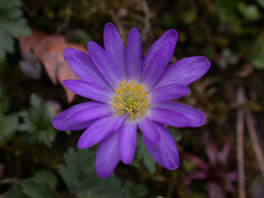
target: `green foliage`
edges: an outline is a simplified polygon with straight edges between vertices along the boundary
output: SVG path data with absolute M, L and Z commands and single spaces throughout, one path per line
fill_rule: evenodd
M 217 0 L 218 15 L 221 22 L 222 23 L 227 24 L 225 23 L 229 23 L 234 20 L 235 17 L 234 12 L 237 7 L 237 0 Z
M 61 176 L 66 184 L 69 190 L 72 194 L 76 194 L 80 198 L 99 197 L 106 198 L 111 197 L 115 198 L 121 197 L 120 182 L 112 176 L 108 178 L 103 180 L 98 177 L 95 173 L 94 168 L 94 163 L 95 153 L 87 150 L 79 150 L 76 152 L 73 151 L 73 149 L 69 149 L 69 151 L 64 155 L 65 165 L 61 165 L 59 168 L 59 172 Z
M 25 19 L 23 19 L 21 10 L 18 8 L 22 5 L 21 4 L 20 0 L 11 0 L 13 1 L 0 0 L 0 59 L 4 58 L 7 51 L 8 52 L 13 52 L 14 48 L 14 38 L 17 38 L 21 36 L 25 36 L 30 34 L 30 29 L 27 25 Z
M 66 184 L 70 192 L 72 192 L 72 193 L 76 191 L 86 183 L 87 181 L 86 173 L 88 173 L 93 167 L 93 162 L 94 154 L 87 150 L 78 150 L 80 151 L 76 152 L 75 153 L 73 149 L 69 149 L 69 151 L 65 154 L 64 155 L 65 165 L 61 165 L 59 168 L 59 172 L 61 176 Z
M 139 161 L 142 160 L 145 167 L 152 173 L 154 173 L 156 168 L 156 163 L 155 161 L 149 153 L 145 146 L 142 138 L 140 134 L 138 134 L 137 139 L 136 149 L 134 158 L 132 162 L 132 165 L 139 167 Z
M 46 197 L 52 198 L 56 198 L 56 193 L 51 187 L 45 180 L 41 180 L 33 178 L 32 178 L 25 180 L 23 183 L 23 192 L 28 196 L 31 198 L 48 198 Z
M 60 192 L 56 191 L 58 180 L 56 176 L 51 172 L 47 170 L 43 170 L 39 171 L 31 178 L 24 180 L 21 185 L 13 185 L 11 189 L 6 193 L 6 198 L 22 198 L 26 197 L 35 198 L 53 198 L 58 197 L 71 196 L 81 198 L 92 198 L 96 197 L 105 198 L 122 198 L 124 194 L 126 198 L 135 197 L 143 197 L 147 194 L 147 190 L 143 186 L 139 185 L 135 185 L 131 183 L 127 183 L 122 189 L 120 181 L 111 176 L 106 179 L 100 179 L 95 173 L 93 168 L 94 164 L 93 159 L 96 154 L 87 150 L 82 150 L 74 151 L 73 149 L 69 149 L 67 153 L 64 156 L 65 164 L 61 164 L 59 167 L 59 172 L 68 189 L 68 192 Z
M 254 68 L 259 69 L 264 69 L 264 42 L 263 38 L 261 38 L 257 40 L 254 46 L 253 50 L 250 51 L 249 58 Z
M 126 182 L 124 186 L 124 197 L 127 198 L 142 198 L 146 197 L 146 196 L 148 193 L 147 189 L 142 185 L 138 184 L 136 184 L 136 185 L 130 182 Z
M 31 107 L 28 111 L 24 111 L 20 113 L 21 119 L 22 117 L 22 122 L 19 127 L 19 130 L 25 133 L 27 138 L 25 139 L 29 140 L 36 141 L 40 143 L 43 143 L 51 148 L 51 144 L 55 137 L 55 131 L 51 125 L 51 121 L 52 117 L 47 103 L 43 103 L 41 99 L 39 98 L 34 94 L 32 94 L 30 98 L 30 101 Z
M 240 2 L 238 6 L 238 8 L 243 17 L 248 20 L 258 20 L 260 17 L 260 13 L 258 9 L 255 5 L 246 5 L 245 3 L 241 2 Z
M 13 184 L 11 189 L 9 190 L 5 196 L 5 198 L 28 198 L 28 196 L 23 193 L 22 186 L 18 184 Z
M 53 189 L 57 188 L 58 182 L 56 175 L 52 172 L 48 170 L 38 170 L 40 171 L 36 172 L 33 178 L 37 181 L 41 182 L 45 182 Z
M 48 198 L 56 198 L 58 193 L 54 190 L 55 186 L 54 187 L 55 182 L 55 180 L 57 184 L 57 179 L 55 175 L 49 171 L 40 171 L 36 173 L 34 177 L 24 180 L 21 185 L 17 184 L 14 184 L 10 190 L 6 194 L 5 198 Z
M 17 128 L 18 124 L 18 118 L 17 114 L 13 114 L 7 115 L 6 114 L 9 108 L 9 103 L 4 91 L 2 87 L 0 85 L 0 144 L 3 144 L 7 142 L 12 136 Z
M 261 7 L 264 8 L 264 0 L 256 0 Z

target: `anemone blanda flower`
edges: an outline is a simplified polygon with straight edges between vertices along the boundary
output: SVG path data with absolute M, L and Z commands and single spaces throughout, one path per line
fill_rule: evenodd
M 62 83 L 69 89 L 79 95 L 95 101 L 85 102 L 74 106 L 58 114 L 52 121 L 54 127 L 59 130 L 75 130 L 86 129 L 79 139 L 77 144 L 80 149 L 85 149 L 99 143 L 96 155 L 95 167 L 97 175 L 102 178 L 108 177 L 113 171 L 119 160 L 128 165 L 132 160 L 135 150 L 137 135 L 137 127 L 141 131 L 144 144 L 154 159 L 163 167 L 170 170 L 176 169 L 179 164 L 179 157 L 174 140 L 164 125 L 176 127 L 198 127 L 204 124 L 205 117 L 203 113 L 191 107 L 171 101 L 182 97 L 189 93 L 188 85 L 202 76 L 208 71 L 210 64 L 206 57 L 199 56 L 187 57 L 167 66 L 173 54 L 178 36 L 177 31 L 172 29 L 165 32 L 150 48 L 142 60 L 140 35 L 137 29 L 133 28 L 129 31 L 125 48 L 117 30 L 113 24 L 107 23 L 104 29 L 104 49 L 92 41 L 88 42 L 87 47 L 89 55 L 83 52 L 70 48 L 64 49 L 64 59 L 71 68 L 81 80 L 66 80 Z

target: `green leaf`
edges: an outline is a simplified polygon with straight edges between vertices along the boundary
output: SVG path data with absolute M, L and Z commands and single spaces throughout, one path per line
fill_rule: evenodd
M 29 197 L 25 195 L 22 190 L 22 186 L 18 184 L 12 184 L 12 188 L 10 188 L 5 196 L 5 198 L 27 198 Z
M 0 144 L 2 144 L 9 140 L 12 136 L 16 130 L 18 126 L 18 118 L 17 114 L 12 114 L 14 115 L 10 115 L 6 116 L 0 115 Z
M 95 197 L 106 198 L 122 198 L 122 191 L 120 188 L 120 181 L 119 181 L 112 176 L 111 176 L 106 179 L 101 179 L 96 175 L 94 171 L 90 171 L 92 172 L 88 175 L 89 181 L 85 184 L 80 192 L 79 194 L 78 192 L 78 198 L 86 198 L 91 197 L 91 198 Z
M 148 191 L 143 185 L 137 184 L 136 185 L 130 182 L 126 182 L 123 188 L 124 190 L 124 197 L 127 198 L 145 198 L 147 196 L 148 192 Z
M 256 0 L 261 7 L 264 8 L 264 0 Z
M 217 8 L 219 18 L 222 23 L 227 24 L 225 23 L 230 23 L 235 17 L 234 12 L 237 6 L 237 0 L 217 0 Z
M 27 25 L 25 20 L 22 16 L 22 12 L 20 11 L 19 6 L 21 6 L 21 2 L 18 0 L 7 1 L 5 0 L 0 0 L 0 59 L 5 57 L 6 52 L 13 52 L 14 46 L 14 38 L 17 38 L 21 36 L 26 36 L 30 34 L 30 29 Z
M 50 185 L 45 182 L 41 182 L 37 179 L 32 178 L 25 180 L 23 183 L 23 192 L 31 198 L 56 198 L 56 192 L 52 189 Z
M 155 161 L 149 153 L 145 146 L 143 141 L 141 137 L 138 137 L 137 140 L 137 146 L 138 158 L 143 160 L 143 162 L 146 168 L 152 173 L 154 173 L 156 168 L 155 169 L 156 164 Z
M 43 143 L 49 147 L 51 147 L 51 144 L 55 138 L 56 134 L 56 133 L 51 124 L 52 115 L 51 114 L 48 104 L 43 102 L 41 99 L 34 94 L 32 94 L 30 98 L 30 100 L 31 108 L 27 111 L 23 111 L 19 113 L 20 117 L 21 115 L 22 121 L 19 126 L 19 130 L 26 133 L 30 133 L 32 137 L 28 137 L 28 136 L 24 139 L 28 140 L 31 140 L 36 141 L 39 143 Z
M 238 8 L 240 12 L 244 17 L 246 19 L 251 20 L 253 20 L 251 21 L 256 20 L 260 18 L 260 13 L 258 9 L 255 5 L 247 5 L 243 2 L 240 2 Z
M 33 178 L 37 181 L 41 182 L 45 182 L 53 189 L 57 188 L 58 182 L 57 178 L 55 174 L 48 170 L 38 170 L 40 171 L 36 172 Z
M 79 150 L 75 153 L 73 149 L 69 149 L 67 153 L 65 155 L 64 153 L 64 158 L 66 165 L 60 165 L 59 170 L 59 172 L 61 176 L 66 184 L 70 192 L 72 193 L 76 191 L 87 182 L 87 175 L 86 175 L 89 171 L 89 169 L 92 169 L 94 162 L 94 153 L 91 152 L 87 150 Z
M 254 68 L 259 69 L 264 69 L 264 55 L 258 55 L 251 57 L 251 60 L 250 58 L 252 65 L 253 63 Z
M 60 174 L 67 186 L 71 194 L 76 194 L 78 198 L 100 197 L 101 198 L 117 198 L 122 197 L 122 192 L 120 188 L 120 182 L 112 176 L 111 176 L 106 179 L 101 179 L 95 174 L 94 167 L 94 163 L 95 153 L 87 150 L 79 150 L 75 152 L 73 149 L 69 149 L 69 151 L 64 155 L 65 165 L 60 165 L 59 170 Z

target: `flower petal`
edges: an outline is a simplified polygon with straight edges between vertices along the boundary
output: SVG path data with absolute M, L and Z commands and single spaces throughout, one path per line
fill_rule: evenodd
M 141 82 L 142 82 L 147 85 L 147 86 L 150 90 L 158 81 L 162 75 L 172 56 L 173 55 L 174 47 L 175 46 L 173 42 L 169 41 L 165 43 L 164 43 L 155 54 L 155 55 L 148 66 L 147 64 L 143 69 L 142 77 L 141 78 Z
M 127 114 L 122 114 L 124 115 L 119 116 L 118 120 L 115 122 L 113 129 L 113 131 L 117 131 L 119 129 L 126 118 L 127 116 Z
M 209 70 L 210 66 L 210 62 L 206 57 L 200 56 L 192 56 L 194 57 L 190 57 L 184 58 L 174 63 L 166 69 L 166 70 L 160 81 L 157 86 L 157 87 L 164 86 L 171 84 L 177 84 L 188 85 L 194 81 L 200 78 Z
M 81 51 L 71 48 L 66 48 L 65 50 L 64 48 L 63 55 L 65 60 L 70 67 L 75 73 L 75 74 L 83 80 L 94 84 L 98 84 L 102 86 L 108 87 L 109 86 L 94 64 L 93 63 L 89 55 Z
M 55 129 L 63 131 L 70 130 L 78 130 L 86 128 L 92 123 L 94 122 L 93 120 L 79 123 L 73 122 L 71 118 L 72 115 L 80 111 L 84 108 L 90 107 L 90 106 L 94 105 L 94 102 L 84 102 L 86 103 L 81 103 L 61 112 L 55 117 L 52 120 L 52 124 Z
M 126 73 L 125 68 L 125 49 L 123 43 L 119 34 L 117 30 L 113 24 L 111 23 L 107 23 L 104 28 L 104 46 L 106 51 L 109 55 L 109 56 L 119 71 L 120 69 L 121 74 L 123 77 L 124 78 Z
M 143 60 L 143 65 L 147 67 L 152 61 L 157 52 L 167 41 L 171 41 L 172 42 L 174 46 L 173 47 L 173 52 L 178 38 L 178 34 L 176 30 L 172 29 L 171 29 L 167 31 L 166 31 L 161 37 L 154 42 L 147 52 Z
M 103 102 L 109 102 L 111 98 L 111 95 L 112 93 L 110 89 L 103 87 L 99 85 L 92 84 L 84 81 L 78 80 L 64 80 L 63 83 L 63 85 L 75 93 L 81 96 L 98 101 Z
M 140 35 L 137 29 L 135 28 L 133 28 L 129 31 L 127 39 L 126 52 L 126 66 L 127 76 L 127 80 L 129 80 L 132 78 L 138 81 L 140 80 L 140 77 L 142 69 L 142 61 L 141 42 Z
M 166 86 L 155 88 L 151 93 L 151 103 L 160 102 L 164 101 L 173 100 L 181 98 L 189 93 L 189 89 L 186 86 L 178 84 L 171 84 Z
M 120 159 L 119 148 L 119 131 L 116 131 L 107 136 L 99 145 L 97 150 L 96 155 L 95 167 L 97 175 L 101 178 L 105 178 L 109 176 L 113 171 Z
M 157 107 L 175 112 L 176 113 L 178 113 L 182 115 L 190 120 L 190 122 L 188 125 L 188 127 L 199 127 L 203 125 L 205 121 L 205 115 L 200 111 L 196 109 L 186 105 L 174 102 L 173 102 L 167 101 L 169 102 L 164 102 L 155 104 L 155 107 Z
M 124 122 L 120 129 L 120 155 L 121 159 L 125 164 L 129 164 L 132 160 L 135 152 L 137 135 L 137 123 L 135 122 Z
M 156 107 L 152 107 L 149 111 L 149 114 L 146 116 L 150 119 L 157 122 L 171 126 L 177 127 L 179 128 L 186 127 L 190 125 L 190 121 L 186 116 L 181 114 L 181 113 L 173 111 L 168 109 L 161 108 L 154 106 Z
M 97 120 L 87 129 L 84 132 L 80 137 L 77 144 L 80 149 L 85 149 L 90 147 L 96 144 L 102 140 L 109 134 L 112 132 L 113 132 L 113 128 L 115 124 L 115 123 L 118 119 L 118 117 L 117 117 L 113 115 L 110 116 L 101 118 Z
M 87 48 L 93 62 L 99 71 L 110 85 L 114 88 L 116 88 L 118 85 L 118 81 L 123 79 L 120 78 L 121 74 L 120 68 L 116 65 L 113 64 L 111 58 L 109 58 L 109 56 L 98 44 L 92 41 L 91 41 L 87 43 Z
M 173 138 L 168 131 L 163 125 L 153 122 L 161 137 L 159 142 L 155 144 L 147 139 L 143 134 L 143 140 L 145 145 L 152 156 L 157 162 L 158 163 L 165 168 L 171 170 L 175 170 L 179 165 L 179 156 L 176 145 L 173 139 Z
M 95 101 L 95 105 L 85 108 L 84 108 L 78 112 L 74 113 L 71 118 L 72 121 L 77 122 L 82 122 L 98 118 L 106 116 L 113 114 L 113 111 L 109 104 L 101 103 L 96 103 Z
M 138 125 L 144 137 L 148 139 L 148 141 L 152 142 L 153 143 L 158 143 L 160 140 L 160 135 L 158 131 L 154 126 L 153 122 L 149 119 L 147 118 L 145 118 L 141 120 L 138 123 Z

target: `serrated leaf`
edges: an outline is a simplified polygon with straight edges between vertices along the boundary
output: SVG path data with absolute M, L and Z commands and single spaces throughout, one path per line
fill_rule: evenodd
M 32 178 L 28 179 L 23 182 L 23 192 L 31 198 L 56 198 L 56 192 L 45 182 L 40 182 L 39 180 Z
M 32 137 L 28 139 L 33 140 L 34 140 L 40 143 L 43 143 L 49 147 L 51 147 L 51 144 L 55 138 L 56 133 L 51 124 L 51 113 L 48 107 L 47 103 L 45 103 L 38 97 L 34 94 L 32 94 L 30 98 L 30 101 L 31 107 L 28 111 L 24 111 L 19 113 L 22 119 L 22 121 L 19 126 L 19 130 L 26 133 L 31 133 Z
M 0 3 L 0 58 L 4 58 L 7 51 L 8 52 L 13 52 L 14 47 L 14 38 L 17 38 L 21 36 L 25 36 L 30 34 L 30 29 L 27 25 L 25 20 L 22 16 L 22 12 L 20 11 L 19 7 L 22 3 L 18 0 L 7 1 L 5 0 L 1 0 Z
M 77 197 L 80 198 L 86 198 L 91 197 L 91 198 L 95 197 L 106 198 L 122 198 L 122 192 L 120 188 L 120 181 L 119 181 L 112 176 L 111 176 L 106 179 L 101 179 L 96 175 L 94 171 L 90 171 L 92 172 L 88 175 L 89 180 L 88 181 L 83 187 L 81 191 L 79 192 Z
M 53 189 L 57 188 L 58 182 L 57 178 L 55 174 L 48 170 L 38 170 L 40 171 L 36 172 L 33 178 L 38 181 L 41 182 L 45 182 Z
M 69 149 L 67 153 L 65 155 L 64 153 L 64 158 L 66 165 L 60 165 L 59 170 L 59 172 L 61 176 L 66 184 L 68 188 L 71 193 L 75 192 L 77 189 L 84 185 L 85 182 L 87 182 L 87 173 L 89 168 L 90 170 L 92 166 L 93 167 L 94 162 L 93 157 L 94 159 L 94 154 L 87 150 L 79 150 L 75 153 L 73 149 Z

